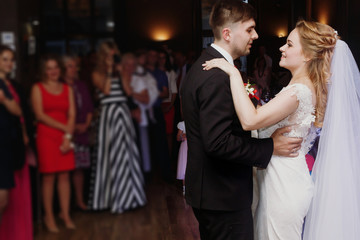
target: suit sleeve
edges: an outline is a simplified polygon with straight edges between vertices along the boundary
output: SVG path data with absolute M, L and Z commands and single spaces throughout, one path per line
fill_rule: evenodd
M 232 126 L 234 119 L 234 111 L 233 102 L 230 89 L 230 84 L 228 76 L 223 72 L 217 69 L 209 71 L 216 71 L 197 92 L 199 108 L 200 128 L 200 133 L 204 144 L 205 152 L 211 156 L 222 160 L 241 163 L 241 164 L 265 168 L 270 161 L 273 150 L 273 142 L 271 138 L 265 139 L 257 139 L 244 136 L 237 136 L 233 134 Z

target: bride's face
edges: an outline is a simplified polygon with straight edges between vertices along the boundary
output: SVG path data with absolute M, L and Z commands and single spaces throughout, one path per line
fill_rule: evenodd
M 297 29 L 294 29 L 288 36 L 286 44 L 284 45 L 280 48 L 281 54 L 281 59 L 279 65 L 291 71 L 291 72 L 297 69 L 305 64 L 306 62 L 305 56 L 304 56 L 302 48 L 300 41 L 300 38 Z

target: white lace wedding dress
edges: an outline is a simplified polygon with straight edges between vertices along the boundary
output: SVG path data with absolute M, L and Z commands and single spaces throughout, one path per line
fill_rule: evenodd
M 292 158 L 283 157 L 273 155 L 267 169 L 257 171 L 257 179 L 259 186 L 260 197 L 255 216 L 255 240 L 301 240 L 302 229 L 304 220 L 310 205 L 313 194 L 313 183 L 306 163 L 305 156 L 310 147 L 310 143 L 313 139 L 310 129 L 315 119 L 314 112 L 314 107 L 312 103 L 312 92 L 306 85 L 300 84 L 292 84 L 282 89 L 290 94 L 296 95 L 299 102 L 297 110 L 289 116 L 276 124 L 266 128 L 259 130 L 259 138 L 269 138 L 276 129 L 291 125 L 293 129 L 288 135 L 292 137 L 302 137 L 304 140 L 298 157 Z

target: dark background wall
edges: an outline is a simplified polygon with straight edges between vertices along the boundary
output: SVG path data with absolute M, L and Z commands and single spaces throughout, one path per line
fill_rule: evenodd
M 115 13 L 115 32 L 116 40 L 121 43 L 120 47 L 126 50 L 132 50 L 146 46 L 166 44 L 170 47 L 184 50 L 191 49 L 199 50 L 200 45 L 201 27 L 200 23 L 201 15 L 200 0 L 183 0 L 179 1 L 157 0 L 140 0 L 136 1 L 114 1 L 114 7 L 119 10 L 121 14 Z
M 347 34 L 348 34 L 346 39 L 348 43 L 352 50 L 356 60 L 357 60 L 358 66 L 360 66 L 360 26 L 359 28 L 360 20 L 360 1 L 356 0 L 349 0 L 348 6 L 347 9 L 347 24 L 345 23 L 347 25 L 348 29 Z
M 19 49 L 19 43 L 18 39 L 19 31 L 19 24 L 18 5 L 18 1 L 5 0 L 1 0 L 3 1 L 0 1 L 0 34 L 3 32 L 12 32 L 16 35 L 14 35 L 15 39 L 15 47 L 17 51 L 17 55 L 16 57 L 18 60 L 20 55 L 18 51 Z M 17 72 L 21 72 L 19 70 L 21 67 L 20 62 L 17 66 Z

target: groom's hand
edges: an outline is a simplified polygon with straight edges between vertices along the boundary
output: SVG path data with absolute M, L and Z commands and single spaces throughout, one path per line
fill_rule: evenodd
M 289 133 L 291 131 L 291 127 L 286 127 L 278 129 L 272 134 L 271 138 L 273 139 L 274 144 L 274 148 L 273 155 L 275 155 L 287 157 L 295 157 L 299 155 L 298 150 L 300 149 L 303 139 L 301 138 L 296 138 L 284 136 L 285 133 Z

